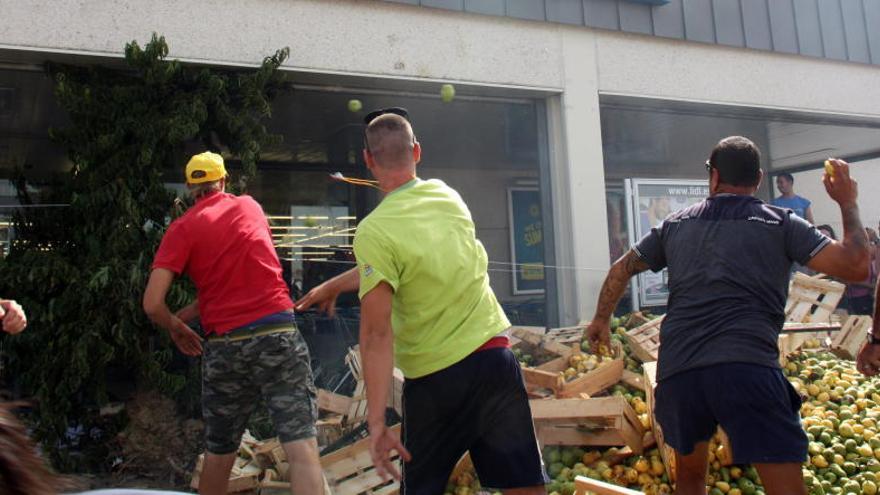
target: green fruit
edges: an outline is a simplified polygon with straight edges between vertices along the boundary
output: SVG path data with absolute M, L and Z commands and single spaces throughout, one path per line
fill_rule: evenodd
M 548 473 L 549 477 L 554 479 L 558 477 L 561 472 L 565 467 L 562 463 L 558 462 L 554 462 L 549 465 L 548 469 Z
M 348 106 L 348 110 L 355 113 L 360 111 L 363 107 L 362 103 L 360 100 L 356 99 L 351 99 L 350 101 L 349 99 L 347 106 Z
M 756 488 L 754 484 L 750 479 L 746 478 L 741 478 L 737 481 L 737 485 L 744 495 L 755 495 L 756 492 Z
M 451 84 L 442 84 L 440 92 L 441 98 L 443 102 L 448 103 L 454 99 L 455 95 L 455 87 Z

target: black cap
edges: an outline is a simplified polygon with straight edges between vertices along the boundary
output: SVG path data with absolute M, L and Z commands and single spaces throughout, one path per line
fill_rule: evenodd
M 405 108 L 399 107 L 389 107 L 375 110 L 367 114 L 364 118 L 364 122 L 367 126 L 373 120 L 378 117 L 385 114 L 395 114 L 400 116 L 408 120 L 408 112 Z

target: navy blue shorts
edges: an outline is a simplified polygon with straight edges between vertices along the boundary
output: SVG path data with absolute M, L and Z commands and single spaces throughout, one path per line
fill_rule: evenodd
M 666 443 L 683 455 L 692 454 L 697 443 L 709 440 L 714 434 L 718 425 L 724 429 L 730 440 L 734 464 L 761 463 L 801 463 L 806 459 L 808 441 L 800 421 L 801 398 L 779 369 L 743 363 L 730 363 L 690 370 L 673 376 L 660 382 L 656 390 L 655 416 L 662 429 Z
M 546 481 L 519 363 L 508 348 L 495 348 L 474 353 L 450 367 L 416 379 L 406 379 L 403 388 L 403 443 L 412 455 L 412 461 L 404 464 L 400 495 L 435 495 L 444 493 L 452 469 L 465 452 L 469 451 L 482 486 L 503 489 L 543 485 Z

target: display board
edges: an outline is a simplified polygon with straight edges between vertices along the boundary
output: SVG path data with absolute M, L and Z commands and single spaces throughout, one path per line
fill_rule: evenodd
M 709 195 L 708 181 L 698 180 L 637 179 L 626 179 L 625 188 L 627 199 L 627 214 L 629 221 L 629 239 L 633 245 L 650 232 L 652 228 L 656 227 L 669 215 L 701 201 Z M 641 273 L 634 279 L 633 296 L 633 308 L 667 305 L 668 297 L 668 274 L 666 269 L 656 273 L 649 271 Z

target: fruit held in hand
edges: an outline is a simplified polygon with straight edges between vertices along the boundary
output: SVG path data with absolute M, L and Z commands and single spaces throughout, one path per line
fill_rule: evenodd
M 835 170 L 830 160 L 825 160 L 824 165 L 825 172 L 830 176 L 834 176 Z
M 363 107 L 362 103 L 360 100 L 356 99 L 351 99 L 350 101 L 349 99 L 347 106 L 348 106 L 348 110 L 355 113 L 360 111 Z
M 455 87 L 451 84 L 442 84 L 440 92 L 441 98 L 443 102 L 448 103 L 454 99 L 455 95 Z

